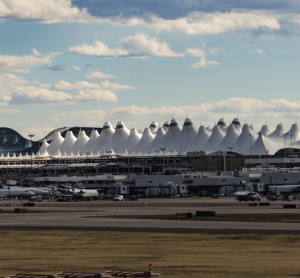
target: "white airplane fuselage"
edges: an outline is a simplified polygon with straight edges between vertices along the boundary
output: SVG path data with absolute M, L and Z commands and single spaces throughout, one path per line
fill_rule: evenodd
M 0 197 L 6 197 L 4 198 L 15 197 L 28 197 L 35 196 L 37 195 L 33 192 L 27 189 L 20 188 L 14 189 L 16 188 L 9 188 L 11 189 L 6 188 L 2 188 L 1 190 L 0 188 Z

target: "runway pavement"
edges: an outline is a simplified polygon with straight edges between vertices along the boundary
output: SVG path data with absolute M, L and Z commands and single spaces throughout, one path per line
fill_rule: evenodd
M 194 199 L 188 198 L 186 199 L 145 199 L 134 202 L 93 201 L 89 202 L 71 202 L 67 203 L 47 202 L 37 203 L 36 207 L 29 207 L 30 211 L 37 213 L 4 213 L 0 214 L 0 228 L 35 229 L 70 229 L 103 230 L 140 231 L 187 232 L 194 232 L 209 233 L 213 232 L 238 233 L 243 232 L 255 233 L 259 232 L 286 233 L 300 233 L 300 224 L 292 223 L 252 222 L 220 221 L 170 220 L 148 219 L 127 219 L 114 217 L 124 215 L 155 215 L 174 214 L 178 212 L 190 212 L 194 213 L 198 210 L 214 210 L 218 214 L 248 214 L 261 213 L 265 214 L 276 213 L 291 213 L 296 214 L 300 213 L 300 209 L 293 209 L 287 210 L 282 208 L 284 202 L 271 202 L 271 207 L 250 207 L 245 203 L 240 203 L 232 198 L 222 198 L 215 200 L 208 198 Z M 1 207 L 3 211 L 11 211 L 16 207 L 20 207 L 20 202 L 10 202 L 17 206 L 9 207 Z M 300 201 L 293 202 L 299 207 Z

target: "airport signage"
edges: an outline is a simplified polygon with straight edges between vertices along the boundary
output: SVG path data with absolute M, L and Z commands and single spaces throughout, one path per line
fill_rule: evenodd
M 185 184 L 189 184 L 193 183 L 193 180 L 184 180 L 183 183 Z
M 105 180 L 106 183 L 115 183 L 115 180 Z

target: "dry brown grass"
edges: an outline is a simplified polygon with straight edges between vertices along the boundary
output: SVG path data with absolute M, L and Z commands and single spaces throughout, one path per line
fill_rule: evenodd
M 114 269 L 147 270 L 148 263 L 152 262 L 154 271 L 161 273 L 162 277 L 281 277 L 300 277 L 299 257 L 300 251 L 300 235 L 227 235 L 155 233 L 105 232 L 73 231 L 16 231 L 0 230 L 0 276 L 18 273 L 36 273 L 51 274 L 63 271 L 98 272 Z

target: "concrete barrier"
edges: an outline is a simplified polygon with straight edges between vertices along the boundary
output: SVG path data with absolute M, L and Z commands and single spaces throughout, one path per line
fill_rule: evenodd
M 296 209 L 296 204 L 285 204 L 284 203 L 283 208 L 288 209 Z
M 263 202 L 259 203 L 259 206 L 270 206 L 270 203 L 268 202 Z
M 214 217 L 215 215 L 215 211 L 196 211 L 196 216 L 203 216 Z

